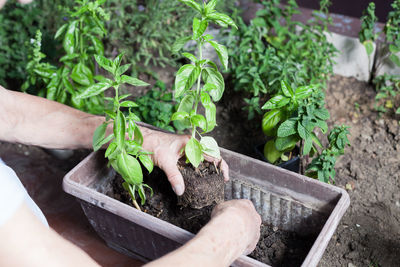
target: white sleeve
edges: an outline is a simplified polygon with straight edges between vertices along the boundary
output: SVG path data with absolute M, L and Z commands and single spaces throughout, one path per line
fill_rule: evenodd
M 9 220 L 23 203 L 25 198 L 25 193 L 23 189 L 19 186 L 19 182 L 18 178 L 13 170 L 5 165 L 0 161 L 0 227 Z

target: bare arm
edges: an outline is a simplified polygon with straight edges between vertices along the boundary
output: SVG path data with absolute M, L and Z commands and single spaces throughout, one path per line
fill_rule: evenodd
M 253 204 L 247 200 L 233 200 L 217 205 L 213 212 L 211 221 L 190 241 L 180 248 L 155 261 L 152 262 L 145 266 L 151 267 L 174 266 L 178 267 L 191 266 L 207 266 L 211 267 L 228 266 L 238 257 L 243 254 L 249 254 L 255 247 L 259 238 L 261 219 L 255 210 Z
M 25 204 L 22 204 L 12 217 L 4 225 L 0 226 L 0 266 L 15 266 L 50 267 L 63 266 L 67 267 L 72 266 L 84 266 L 93 267 L 99 265 L 84 252 L 60 236 L 53 230 L 48 228 L 41 223 Z

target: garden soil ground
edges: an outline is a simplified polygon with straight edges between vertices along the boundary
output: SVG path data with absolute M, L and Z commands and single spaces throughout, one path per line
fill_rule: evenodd
M 351 199 L 350 206 L 340 223 L 327 248 L 319 265 L 323 267 L 338 266 L 352 267 L 357 266 L 400 266 L 400 128 L 398 122 L 399 118 L 388 116 L 379 117 L 373 110 L 375 92 L 371 87 L 354 79 L 336 76 L 331 79 L 327 93 L 327 107 L 331 113 L 330 126 L 337 124 L 344 124 L 349 125 L 351 134 L 350 139 L 352 146 L 346 149 L 346 154 L 338 160 L 337 166 L 336 185 L 347 190 Z M 225 97 L 218 106 L 218 116 L 217 121 L 219 125 L 213 133 L 221 146 L 254 157 L 253 145 L 260 143 L 264 140 L 258 123 L 248 123 L 245 113 L 240 110 L 243 105 L 242 100 L 227 90 Z M 10 151 L 11 147 L 18 153 L 22 155 L 35 155 L 38 164 L 51 164 L 51 157 L 37 148 L 10 144 L 0 142 L 0 151 Z M 67 163 L 62 166 L 57 164 L 51 167 L 66 172 L 65 167 L 72 165 Z

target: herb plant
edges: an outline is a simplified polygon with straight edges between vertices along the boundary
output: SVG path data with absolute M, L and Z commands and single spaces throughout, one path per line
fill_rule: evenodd
M 351 145 L 347 137 L 349 135 L 348 126 L 335 126 L 331 131 L 328 136 L 329 146 L 321 152 L 318 156 L 313 159 L 311 163 L 307 168 L 306 174 L 311 177 L 316 178 L 321 181 L 328 183 L 335 182 L 335 175 L 336 173 L 334 168 L 336 161 L 338 157 L 344 154 L 344 150 L 347 145 Z
M 396 99 L 400 93 L 400 79 L 399 75 L 392 75 L 385 73 L 381 75 L 378 75 L 383 64 L 388 61 L 394 65 L 400 67 L 400 59 L 399 55 L 400 51 L 400 0 L 394 0 L 392 4 L 393 9 L 388 15 L 383 32 L 383 42 L 377 42 L 378 50 L 378 55 L 375 57 L 371 74 L 371 81 L 374 85 L 377 92 L 375 109 L 380 112 L 385 112 L 392 109 L 396 114 L 400 114 L 400 106 L 396 104 Z M 382 32 L 378 33 L 375 31 L 374 26 L 377 19 L 375 15 L 375 7 L 374 3 L 370 3 L 362 18 L 362 23 L 359 35 L 360 41 L 366 46 L 367 52 L 370 56 L 372 43 L 382 34 Z
M 216 141 L 211 137 L 202 135 L 213 130 L 216 125 L 216 108 L 213 102 L 221 99 L 224 91 L 224 80 L 215 63 L 208 59 L 202 58 L 202 50 L 204 45 L 208 43 L 214 48 L 223 66 L 227 69 L 228 65 L 228 52 L 226 47 L 213 40 L 213 36 L 205 33 L 210 21 L 224 27 L 230 26 L 235 27 L 237 26 L 230 17 L 222 13 L 215 11 L 217 0 L 213 0 L 200 4 L 192 0 L 179 0 L 183 3 L 195 10 L 197 15 L 193 20 L 193 35 L 178 39 L 174 45 L 174 51 L 178 51 L 190 40 L 197 42 L 198 57 L 190 53 L 186 52 L 182 54 L 190 60 L 192 64 L 187 64 L 181 67 L 176 75 L 175 84 L 175 98 L 183 97 L 177 111 L 172 115 L 171 119 L 180 121 L 190 126 L 192 134 L 190 139 L 185 147 L 185 152 L 187 159 L 196 169 L 204 159 L 203 152 L 216 158 L 220 158 L 219 148 Z M 198 114 L 198 109 L 200 102 L 205 110 L 205 116 Z M 199 135 L 200 140 L 196 139 Z
M 261 112 L 257 105 L 257 99 L 260 101 L 279 92 L 281 88 L 281 81 L 285 81 L 295 87 L 299 87 L 308 84 L 313 84 L 323 90 L 329 77 L 333 72 L 333 59 L 337 51 L 324 34 L 328 31 L 327 26 L 332 22 L 327 8 L 331 2 L 324 0 L 320 1 L 320 10 L 313 13 L 312 19 L 305 24 L 294 20 L 293 15 L 299 13 L 296 1 L 292 0 L 288 1 L 284 7 L 279 0 L 270 1 L 262 1 L 263 8 L 256 12 L 256 16 L 248 26 L 238 17 L 239 31 L 232 30 L 228 39 L 230 44 L 229 49 L 229 54 L 232 59 L 231 73 L 235 90 L 244 92 L 246 99 L 246 103 L 251 105 L 249 109 L 249 119 L 254 117 L 254 112 Z
M 139 106 L 136 103 L 127 99 L 129 94 L 121 95 L 119 90 L 121 86 L 126 83 L 135 86 L 147 86 L 148 84 L 134 77 L 123 75 L 129 68 L 130 64 L 124 65 L 120 65 L 122 60 L 122 53 L 112 61 L 100 55 L 95 55 L 96 62 L 104 69 L 112 75 L 113 79 L 109 79 L 102 76 L 96 76 L 95 78 L 98 82 L 91 85 L 81 92 L 77 97 L 79 99 L 87 99 L 101 94 L 106 90 L 110 88 L 114 89 L 115 94 L 114 98 L 105 98 L 111 105 L 105 110 L 106 116 L 106 121 L 95 130 L 93 138 L 93 147 L 95 151 L 99 150 L 102 146 L 108 143 L 105 155 L 113 169 L 120 174 L 124 180 L 123 186 L 129 193 L 136 208 L 140 210 L 140 208 L 136 201 L 135 193 L 138 192 L 142 206 L 145 202 L 146 198 L 144 188 L 150 189 L 152 195 L 152 189 L 147 185 L 143 183 L 143 173 L 139 160 L 150 173 L 153 169 L 153 163 L 149 156 L 150 153 L 143 150 L 142 146 L 143 142 L 143 136 L 136 122 L 140 120 L 131 109 Z M 109 124 L 113 124 L 113 133 L 106 136 L 107 128 Z M 127 114 L 123 113 L 123 108 L 127 108 Z
M 96 114 L 102 113 L 104 98 L 102 94 L 85 100 L 77 98 L 78 94 L 94 84 L 94 77 L 96 72 L 95 67 L 94 55 L 104 55 L 104 46 L 101 40 L 106 33 L 103 20 L 108 20 L 109 16 L 101 6 L 106 0 L 97 0 L 93 2 L 86 0 L 77 0 L 74 9 L 68 12 L 70 19 L 58 29 L 55 35 L 55 39 L 62 38 L 63 47 L 65 55 L 59 59 L 60 66 L 58 67 L 45 63 L 40 62 L 44 57 L 37 48 L 40 47 L 39 40 L 34 41 L 33 55 L 26 69 L 30 75 L 21 89 L 26 90 L 32 86 L 37 88 L 44 84 L 46 88 L 38 94 L 47 96 L 46 98 L 70 105 L 84 111 Z

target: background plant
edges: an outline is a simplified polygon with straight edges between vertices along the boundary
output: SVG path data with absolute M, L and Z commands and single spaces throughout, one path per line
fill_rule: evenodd
M 213 0 L 200 4 L 192 0 L 179 0 L 183 3 L 195 10 L 197 15 L 193 20 L 193 35 L 179 38 L 174 45 L 174 51 L 178 51 L 190 40 L 194 40 L 197 44 L 198 54 L 198 58 L 192 54 L 187 52 L 181 54 L 190 60 L 192 64 L 187 64 L 181 67 L 176 75 L 175 84 L 175 98 L 183 97 L 179 104 L 178 111 L 173 114 L 170 119 L 180 121 L 190 126 L 192 134 L 190 139 L 185 147 L 185 152 L 187 159 L 196 169 L 204 159 L 203 152 L 216 158 L 220 158 L 219 148 L 216 141 L 211 137 L 202 135 L 213 130 L 216 125 L 216 108 L 213 102 L 220 100 L 223 94 L 225 85 L 224 80 L 215 63 L 208 59 L 202 58 L 202 50 L 204 45 L 208 43 L 214 48 L 223 66 L 227 69 L 228 65 L 228 53 L 226 47 L 214 41 L 210 34 L 204 34 L 210 22 L 215 23 L 223 27 L 231 26 L 236 28 L 236 25 L 230 17 L 222 13 L 215 11 L 217 0 Z M 205 110 L 205 116 L 198 114 L 199 103 L 202 104 Z M 200 84 L 203 79 L 204 85 Z M 196 138 L 200 136 L 200 141 Z
M 284 7 L 279 0 L 262 1 L 263 8 L 256 12 L 256 16 L 248 26 L 238 17 L 239 31 L 232 30 L 230 37 L 229 55 L 232 59 L 231 73 L 235 90 L 244 92 L 247 104 L 251 104 L 250 111 L 261 112 L 259 103 L 256 98 L 263 101 L 267 97 L 279 92 L 281 88 L 280 81 L 285 81 L 295 87 L 310 84 L 316 85 L 321 89 L 325 88 L 329 75 L 333 73 L 333 59 L 336 53 L 334 46 L 328 42 L 325 32 L 329 32 L 326 27 L 332 22 L 328 12 L 329 1 L 325 0 L 320 2 L 320 10 L 314 12 L 311 20 L 304 24 L 293 20 L 293 15 L 299 13 L 297 4 L 295 0 L 288 1 Z M 254 118 L 253 114 L 249 112 L 249 119 Z
M 43 34 L 43 45 L 42 50 L 48 55 L 51 62 L 57 58 L 57 43 L 53 37 L 58 27 L 63 23 L 63 10 L 57 7 L 62 6 L 71 6 L 73 1 L 61 0 L 56 0 L 52 1 L 44 0 L 36 0 L 28 5 L 21 5 L 15 0 L 8 0 L 5 5 L 0 11 L 0 84 L 10 89 L 19 90 L 21 85 L 26 79 L 26 72 L 25 68 L 28 62 L 28 57 L 30 49 L 30 41 L 35 35 L 38 28 Z
M 115 93 L 113 98 L 106 98 L 109 104 L 105 108 L 106 121 L 95 130 L 93 138 L 93 147 L 95 151 L 99 150 L 103 145 L 109 143 L 105 153 L 105 156 L 114 170 L 120 174 L 124 180 L 123 186 L 129 193 L 136 208 L 140 210 L 140 208 L 136 201 L 136 191 L 138 192 L 142 206 L 145 202 L 146 198 L 144 188 L 150 189 L 152 195 L 152 189 L 147 185 L 143 183 L 143 173 L 139 160 L 150 173 L 153 169 L 153 163 L 149 156 L 150 153 L 143 150 L 142 146 L 143 142 L 143 136 L 135 121 L 141 120 L 130 110 L 139 106 L 136 103 L 126 99 L 130 96 L 129 94 L 121 95 L 119 90 L 122 85 L 126 83 L 134 86 L 147 86 L 148 84 L 136 78 L 129 76 L 123 74 L 130 68 L 130 64 L 124 65 L 120 65 L 122 60 L 122 53 L 112 61 L 100 55 L 95 55 L 96 62 L 104 69 L 108 71 L 114 79 L 109 79 L 102 76 L 96 76 L 95 78 L 98 82 L 93 84 L 80 93 L 76 98 L 85 99 L 100 95 L 109 88 L 113 88 Z M 106 137 L 107 128 L 109 124 L 113 124 L 113 132 Z M 125 107 L 128 111 L 126 116 L 123 110 Z
M 335 182 L 335 176 L 336 172 L 334 168 L 338 157 L 344 154 L 345 147 L 350 145 L 350 143 L 347 136 L 349 135 L 348 126 L 335 126 L 331 131 L 328 136 L 329 145 L 317 156 L 313 159 L 311 163 L 307 168 L 306 174 L 311 177 L 316 178 L 321 181 L 328 183 Z
M 40 40 L 35 40 L 31 59 L 27 66 L 29 77 L 22 87 L 23 90 L 34 90 L 39 88 L 39 95 L 43 95 L 48 99 L 57 101 L 61 103 L 67 104 L 84 111 L 96 114 L 102 113 L 104 98 L 103 94 L 84 100 L 76 97 L 79 93 L 94 84 L 94 77 L 96 72 L 93 55 L 104 55 L 104 46 L 101 40 L 107 32 L 104 26 L 104 20 L 108 20 L 109 16 L 101 6 L 106 0 L 97 0 L 92 2 L 88 0 L 75 0 L 76 6 L 69 12 L 69 20 L 56 31 L 55 39 L 62 38 L 63 49 L 65 54 L 59 60 L 59 66 L 53 66 L 47 63 L 40 63 L 44 56 L 38 49 L 40 46 Z
M 359 38 L 362 43 L 366 46 L 367 52 L 370 56 L 372 42 L 376 41 L 381 35 L 383 40 L 377 43 L 378 48 L 374 60 L 371 75 L 371 81 L 374 85 L 377 92 L 376 99 L 375 97 L 376 103 L 375 107 L 378 112 L 386 112 L 389 110 L 393 110 L 396 114 L 400 114 L 400 105 L 396 104 L 396 98 L 400 93 L 399 75 L 390 75 L 386 73 L 378 75 L 384 63 L 388 61 L 394 66 L 400 67 L 400 58 L 398 54 L 400 51 L 400 0 L 394 0 L 392 4 L 393 9 L 388 15 L 383 32 L 376 32 L 374 27 L 377 20 L 375 13 L 374 3 L 370 3 L 362 18 L 362 23 Z
M 196 11 L 191 9 L 187 9 L 177 1 L 144 0 L 108 0 L 106 5 L 113 15 L 110 21 L 107 25 L 107 28 L 110 33 L 108 37 L 108 50 L 110 54 L 117 47 L 118 51 L 124 53 L 126 60 L 133 64 L 136 72 L 151 71 L 150 66 L 177 66 L 177 60 L 183 58 L 174 56 L 171 52 L 172 47 L 176 39 L 185 36 L 190 32 L 189 28 Z M 236 0 L 227 0 L 220 3 L 218 7 L 228 11 L 233 8 Z

